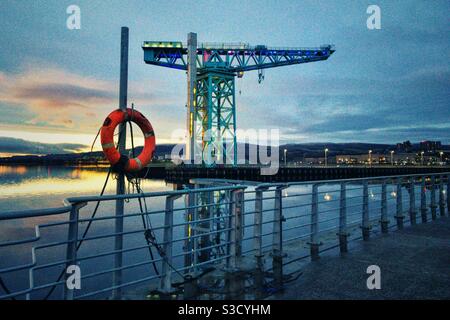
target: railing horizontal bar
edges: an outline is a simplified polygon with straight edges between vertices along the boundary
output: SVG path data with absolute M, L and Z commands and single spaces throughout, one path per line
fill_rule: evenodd
M 36 263 L 28 263 L 30 264 L 25 264 L 17 266 L 0 269 L 0 274 L 7 273 L 15 272 L 16 271 L 25 270 L 30 268 L 36 265 L 34 264 Z
M 35 242 L 40 240 L 40 237 L 32 237 L 34 238 L 30 238 L 23 240 L 19 240 L 6 242 L 0 243 L 0 247 L 14 246 L 16 245 L 30 243 Z
M 45 216 L 57 215 L 70 212 L 71 207 L 67 206 L 62 207 L 43 209 L 38 209 L 26 210 L 6 212 L 0 214 L 0 221 L 2 220 L 6 220 L 26 218 L 32 217 Z
M 231 190 L 246 189 L 248 186 L 240 185 L 235 186 L 228 186 L 212 187 L 196 189 L 187 189 L 170 191 L 156 192 L 136 194 L 112 195 L 95 196 L 75 197 L 68 198 L 65 200 L 69 203 L 78 203 L 98 201 L 110 201 L 112 200 L 146 198 L 163 197 L 181 195 L 196 193 L 200 193 L 214 191 Z

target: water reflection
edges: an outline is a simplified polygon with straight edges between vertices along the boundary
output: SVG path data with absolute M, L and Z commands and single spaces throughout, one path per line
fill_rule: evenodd
M 80 195 L 91 195 L 99 193 L 107 174 L 107 169 L 94 167 L 0 167 L 0 212 L 28 208 L 41 208 L 59 206 L 64 198 Z M 311 230 L 312 185 L 299 185 L 290 187 L 283 192 L 283 239 L 285 243 L 282 248 L 290 258 L 307 255 L 309 251 L 308 241 Z M 0 268 L 30 262 L 30 247 L 67 239 L 67 226 L 44 226 L 44 224 L 64 218 L 55 216 L 0 222 L 0 242 L 28 238 L 34 235 L 34 225 L 40 225 L 42 239 L 36 243 L 16 248 L 0 248 Z M 142 217 L 133 215 L 141 211 L 141 205 L 137 198 L 125 203 L 124 248 L 129 249 L 124 255 L 124 266 L 138 266 L 124 268 L 123 281 L 132 281 L 156 274 L 150 262 L 153 254 L 158 258 L 157 250 L 150 253 L 146 245 L 145 234 Z M 319 190 L 320 197 L 317 206 L 320 241 L 331 246 L 337 243 L 336 230 L 339 217 L 340 184 L 322 185 Z M 191 228 L 186 228 L 184 222 L 193 220 L 186 213 L 186 199 L 182 197 L 174 201 L 174 225 L 173 236 L 177 241 L 173 243 L 174 267 L 190 266 L 190 262 L 181 253 L 191 251 L 193 239 L 187 242 L 182 239 L 191 237 Z M 115 231 L 115 219 L 101 219 L 94 222 L 87 236 L 94 238 L 83 242 L 79 252 L 79 257 L 91 256 L 96 253 L 111 252 L 114 248 L 114 237 L 109 237 L 94 239 L 96 235 L 113 235 Z M 363 187 L 359 184 L 348 184 L 346 204 L 350 239 L 355 239 L 360 236 L 361 214 L 363 203 Z M 156 197 L 147 200 L 144 206 L 151 214 L 143 216 L 147 219 L 146 224 L 155 230 L 154 237 L 158 243 L 162 243 L 163 236 L 165 197 Z M 268 249 L 272 245 L 274 226 L 271 220 L 275 211 L 274 190 L 265 192 L 263 203 L 262 247 Z M 245 209 L 249 213 L 244 216 L 244 237 L 242 248 L 244 254 L 250 252 L 254 246 L 252 235 L 255 231 L 253 225 L 255 217 L 251 213 L 254 209 L 254 188 L 249 187 L 245 196 L 246 202 Z M 85 275 L 96 273 L 100 270 L 111 270 L 114 266 L 113 255 L 107 255 L 79 262 Z M 375 226 L 379 222 L 381 211 L 381 185 L 371 184 L 368 191 L 370 196 L 369 211 L 370 222 Z M 65 245 L 35 250 L 40 264 L 52 263 L 65 258 Z M 111 273 L 82 282 L 84 292 L 107 288 L 112 284 Z M 28 272 L 9 273 L 4 280 L 14 289 L 25 288 L 28 284 Z M 49 283 L 60 272 L 60 268 L 54 267 L 36 271 L 34 278 L 37 283 Z M 145 192 L 161 191 L 172 189 L 160 180 L 142 180 L 142 186 Z M 115 201 L 106 201 L 101 204 L 96 218 L 105 218 L 114 216 Z M 96 203 L 91 202 L 79 212 L 82 219 L 90 218 Z M 387 204 L 389 219 L 393 220 L 396 200 L 393 196 L 387 198 Z M 225 207 L 214 206 L 215 216 L 226 215 Z M 115 180 L 111 179 L 105 193 L 115 193 Z M 218 219 L 215 229 L 224 229 L 220 223 L 227 221 Z M 80 235 L 87 226 L 83 221 L 80 225 Z M 220 244 L 223 240 L 220 235 L 213 240 Z M 197 211 L 205 215 L 206 207 Z M 41 298 L 43 293 L 36 294 L 33 298 Z M 388 191 L 395 192 L 395 188 L 389 186 Z M 157 268 L 161 271 L 161 263 L 157 261 Z M 143 291 L 148 289 L 144 283 Z M 143 292 L 136 291 L 143 297 Z M 53 296 L 57 297 L 60 291 Z
M 0 212 L 17 210 L 45 208 L 61 206 L 64 199 L 76 196 L 99 194 L 107 176 L 108 169 L 103 167 L 84 167 L 38 166 L 33 167 L 17 166 L 0 166 Z M 23 264 L 31 262 L 31 247 L 50 242 L 64 241 L 67 237 L 67 226 L 44 227 L 45 224 L 63 221 L 67 220 L 67 215 L 59 215 L 26 219 L 9 220 L 0 222 L 0 242 L 31 238 L 35 236 L 35 226 L 40 225 L 42 239 L 37 242 L 19 246 L 0 248 L 0 268 Z M 65 255 L 65 245 L 36 250 L 39 263 L 47 263 L 62 260 Z M 3 275 L 10 289 L 19 290 L 25 288 L 28 284 L 28 272 L 20 271 Z M 113 242 L 110 237 L 102 240 L 85 242 L 79 253 L 88 255 L 102 250 L 111 249 Z M 109 233 L 113 233 L 114 220 L 101 220 L 93 223 L 88 236 Z M 61 271 L 58 266 L 36 271 L 34 280 L 38 283 L 47 283 L 55 280 L 55 276 Z M 84 273 L 97 271 L 100 264 L 102 269 L 112 266 L 111 257 L 104 257 L 103 260 L 99 259 L 82 263 Z M 171 190 L 171 186 L 160 180 L 147 180 L 141 182 L 142 189 L 147 192 Z M 110 216 L 114 209 L 115 201 L 103 202 L 96 217 Z M 148 252 L 143 251 L 124 256 L 125 263 L 129 263 L 147 259 Z M 142 233 L 127 237 L 126 245 L 135 246 L 144 244 L 144 237 Z M 142 227 L 142 222 L 137 218 L 127 218 L 125 229 L 135 230 Z M 113 175 L 111 175 L 104 194 L 115 194 L 116 182 Z M 81 218 L 87 218 L 91 216 L 95 203 L 91 203 L 80 211 Z M 126 206 L 126 212 L 133 213 L 138 212 L 139 207 L 136 201 L 130 201 Z M 108 286 L 112 281 L 95 278 L 95 286 Z M 164 201 L 153 201 L 151 206 L 163 207 Z M 86 229 L 86 224 L 80 222 L 80 230 Z M 94 284 L 84 283 L 87 289 Z M 133 275 L 128 275 L 125 271 L 124 280 Z M 154 219 L 154 223 L 161 223 L 158 219 Z M 42 294 L 37 294 L 38 298 L 42 298 Z M 140 271 L 149 272 L 148 268 Z M 59 294 L 60 289 L 55 295 Z
M 108 169 L 104 167 L 79 167 L 45 166 L 34 166 L 30 167 L 22 166 L 0 166 L 0 211 L 5 211 L 60 206 L 65 198 L 84 195 L 92 195 L 99 194 L 106 178 Z M 142 187 L 145 192 L 167 190 L 171 188 L 161 180 L 146 180 L 142 182 Z M 111 175 L 104 194 L 111 194 L 115 192 L 115 181 Z

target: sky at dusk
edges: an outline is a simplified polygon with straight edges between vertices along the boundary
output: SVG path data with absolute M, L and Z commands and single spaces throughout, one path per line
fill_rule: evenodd
M 450 46 L 449 1 L 335 1 L 331 0 L 307 1 L 152 1 L 111 1 L 89 0 L 17 1 L 1 0 L 0 5 L 0 137 L 18 138 L 41 143 L 81 144 L 90 145 L 105 117 L 118 106 L 118 90 L 121 25 L 130 27 L 129 94 L 128 101 L 149 118 L 153 125 L 159 143 L 175 142 L 170 134 L 176 129 L 185 129 L 186 74 L 182 71 L 147 65 L 143 62 L 142 42 L 146 40 L 186 41 L 187 32 L 197 32 L 199 42 L 242 42 L 272 46 L 303 47 L 335 44 L 336 52 L 326 61 L 265 70 L 265 81 L 258 85 L 257 72 L 247 72 L 237 84 L 237 127 L 241 129 L 280 128 L 282 143 L 345 142 L 395 143 L 401 141 L 440 140 L 446 144 L 450 144 L 450 68 L 449 64 Z M 81 8 L 81 30 L 69 30 L 66 26 L 66 8 L 73 3 Z M 372 3 L 381 7 L 381 30 L 368 30 L 366 8 Z

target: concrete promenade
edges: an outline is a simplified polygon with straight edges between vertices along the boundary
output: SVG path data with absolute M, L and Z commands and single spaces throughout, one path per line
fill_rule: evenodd
M 336 249 L 322 255 L 318 261 L 307 263 L 302 269 L 303 273 L 296 281 L 286 284 L 286 288 L 283 293 L 273 296 L 272 299 L 450 299 L 450 218 L 446 216 L 427 223 L 414 226 L 405 225 L 404 230 L 393 230 L 385 235 L 373 235 L 369 241 L 358 241 L 352 244 L 348 253 L 341 255 Z M 368 276 L 366 270 L 369 265 L 378 265 L 381 270 L 381 290 L 368 290 L 366 284 Z

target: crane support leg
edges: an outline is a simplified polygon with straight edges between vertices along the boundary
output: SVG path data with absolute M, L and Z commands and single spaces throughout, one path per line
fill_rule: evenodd
M 197 37 L 196 33 L 189 33 L 188 38 L 187 69 L 187 76 L 188 80 L 187 87 L 188 94 L 187 105 L 187 113 L 186 148 L 185 157 L 187 162 L 191 163 L 195 162 L 195 157 L 196 153 L 195 146 L 195 137 L 194 133 L 195 123 L 195 90 L 196 84 L 197 66 L 196 62 L 197 52 Z
M 237 165 L 236 122 L 235 97 L 235 78 L 234 74 L 211 71 L 208 72 L 197 75 L 195 101 L 195 120 L 196 124 L 195 137 L 195 143 L 199 150 L 201 150 L 202 162 L 208 166 L 213 166 L 216 164 L 228 164 Z

